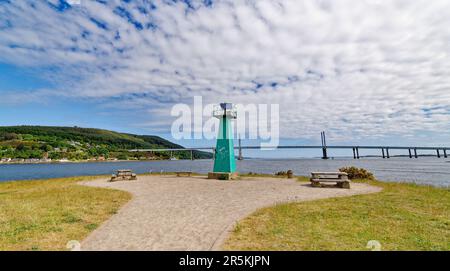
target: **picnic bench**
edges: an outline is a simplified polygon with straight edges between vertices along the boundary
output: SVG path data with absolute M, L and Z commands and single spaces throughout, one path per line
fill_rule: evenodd
M 137 175 L 130 170 L 128 169 L 124 169 L 120 170 L 117 170 L 117 172 L 116 174 L 112 174 L 112 176 L 110 180 L 110 182 L 124 180 L 135 180 L 137 179 Z
M 186 171 L 184 172 L 176 172 L 176 176 L 179 177 L 184 177 L 182 176 L 190 177 L 192 174 L 192 172 Z
M 350 189 L 350 181 L 348 178 L 348 174 L 344 172 L 312 172 L 311 174 L 312 176 L 310 180 L 313 187 L 324 187 L 323 183 L 335 183 L 335 186 L 341 188 L 345 188 Z

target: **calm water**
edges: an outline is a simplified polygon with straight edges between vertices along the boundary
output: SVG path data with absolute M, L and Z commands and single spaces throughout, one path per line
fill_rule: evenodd
M 388 181 L 397 181 L 412 182 L 444 187 L 450 187 L 450 159 L 429 158 L 409 159 L 409 158 L 373 159 L 365 158 L 360 160 L 346 159 L 325 160 L 315 159 L 249 159 L 237 162 L 238 171 L 242 173 L 253 172 L 273 174 L 278 171 L 284 171 L 291 169 L 298 175 L 308 175 L 313 171 L 335 171 L 344 166 L 355 166 L 365 168 L 373 172 L 378 179 Z M 154 161 L 132 162 L 114 162 L 80 163 L 42 164 L 32 164 L 0 165 L 0 181 L 50 178 L 89 175 L 111 174 L 118 169 L 131 169 L 137 173 L 168 171 L 191 171 L 201 173 L 206 173 L 212 169 L 213 160 L 180 160 L 178 161 Z

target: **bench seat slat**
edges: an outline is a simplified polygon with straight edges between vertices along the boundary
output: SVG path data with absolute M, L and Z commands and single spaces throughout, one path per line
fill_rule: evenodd
M 313 172 L 310 174 L 317 175 L 348 175 L 347 173 L 343 172 Z
M 334 176 L 322 175 L 315 175 L 317 176 L 313 176 L 313 178 L 318 179 L 334 179 L 338 180 L 342 179 L 342 178 Z
M 336 179 L 311 179 L 311 181 L 316 182 L 348 182 L 348 180 Z

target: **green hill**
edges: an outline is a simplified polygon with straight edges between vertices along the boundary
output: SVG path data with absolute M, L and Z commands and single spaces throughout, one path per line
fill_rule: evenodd
M 47 158 L 55 160 L 63 159 L 76 160 L 90 160 L 118 159 L 122 160 L 151 159 L 168 159 L 170 154 L 161 152 L 152 154 L 146 153 L 134 153 L 127 151 L 133 149 L 156 148 L 183 148 L 183 147 L 157 136 L 128 134 L 99 129 L 74 127 L 27 126 L 0 126 L 0 158 L 23 159 L 40 159 Z M 199 151 L 194 151 L 194 159 L 211 158 L 212 154 Z M 190 158 L 190 152 L 186 151 L 174 152 L 174 157 L 181 159 L 186 159 Z

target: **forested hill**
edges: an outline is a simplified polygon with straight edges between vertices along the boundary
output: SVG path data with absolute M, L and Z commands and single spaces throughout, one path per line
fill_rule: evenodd
M 4 161 L 8 159 L 49 159 L 56 160 L 60 159 L 79 160 L 104 160 L 108 159 L 112 160 L 117 159 L 123 160 L 132 159 L 164 159 L 169 158 L 167 153 L 159 153 L 154 155 L 138 153 L 131 153 L 126 150 L 138 148 L 183 148 L 183 147 L 157 136 L 128 134 L 99 129 L 74 127 L 30 126 L 0 126 L 0 157 Z M 194 158 L 211 158 L 210 154 L 205 152 L 195 151 Z M 181 159 L 190 158 L 190 152 L 175 152 L 174 156 Z

